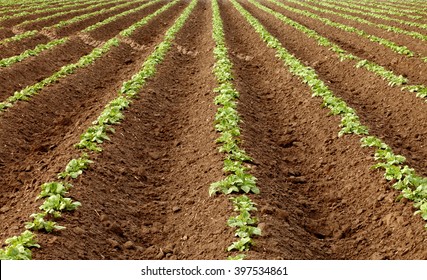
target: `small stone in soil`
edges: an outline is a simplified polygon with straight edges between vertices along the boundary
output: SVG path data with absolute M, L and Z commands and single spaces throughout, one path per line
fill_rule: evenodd
M 135 247 L 134 243 L 132 241 L 128 241 L 123 245 L 125 249 L 134 249 Z

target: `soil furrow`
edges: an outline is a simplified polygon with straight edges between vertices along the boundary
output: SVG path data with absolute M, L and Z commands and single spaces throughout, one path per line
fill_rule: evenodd
M 313 40 L 305 36 L 300 32 L 282 23 L 278 20 L 253 6 L 247 6 L 249 10 L 280 40 L 285 47 L 299 58 L 315 69 L 321 79 L 327 82 L 328 86 L 351 107 L 357 110 L 359 116 L 364 124 L 370 128 L 370 133 L 381 138 L 393 148 L 395 152 L 408 158 L 408 164 L 422 174 L 427 176 L 427 164 L 420 160 L 427 155 L 427 149 L 422 141 L 427 134 L 427 125 L 424 121 L 427 117 L 425 110 L 425 102 L 414 94 L 403 93 L 399 88 L 390 88 L 386 82 L 375 75 L 361 68 L 355 68 L 353 62 L 349 61 L 340 62 L 338 57 L 332 52 L 320 46 Z M 305 48 L 299 47 L 302 42 Z
M 50 38 L 41 32 L 36 35 L 25 39 L 3 45 L 0 45 L 0 59 L 13 56 L 18 55 L 28 49 L 32 49 L 38 45 L 47 43 L 53 39 Z M 92 19 L 83 20 L 83 21 L 55 30 L 55 37 L 65 37 L 85 28 L 94 24 L 95 23 L 115 14 L 117 14 L 126 9 L 120 9 L 120 11 L 116 11 L 99 15 Z M 55 25 L 56 21 L 51 20 L 42 27 Z M 100 7 L 92 11 L 101 10 L 106 7 Z M 25 28 L 28 30 L 36 30 L 40 28 Z
M 67 8 L 66 6 L 63 10 L 53 11 L 47 11 L 42 13 L 30 14 L 27 15 L 14 17 L 9 19 L 1 20 L 0 22 L 2 26 L 6 26 L 11 27 L 13 26 L 21 23 L 28 20 L 33 20 L 42 17 L 48 16 L 56 13 L 70 11 L 68 10 L 73 10 L 78 8 L 82 8 L 83 9 L 91 5 L 86 3 L 80 6 L 72 7 Z M 54 7 L 44 7 L 41 9 L 49 9 Z M 38 10 L 34 6 L 33 10 Z M 15 13 L 18 14 L 19 12 Z M 27 12 L 29 11 L 24 11 Z
M 25 38 L 21 40 L 17 41 L 15 41 L 2 45 L 0 45 L 0 59 L 1 59 L 13 56 L 18 55 L 28 49 L 32 49 L 38 45 L 41 44 L 45 44 L 52 40 L 48 38 L 48 37 L 42 34 L 38 33 L 38 34 L 29 38 Z
M 386 20 L 382 20 L 372 16 L 365 14 L 369 12 L 379 16 L 383 16 L 388 18 L 402 20 L 410 22 L 426 23 L 424 18 L 419 19 L 415 18 L 411 18 L 410 16 L 419 16 L 417 15 L 413 15 L 410 13 L 404 13 L 406 15 L 390 14 L 386 12 L 389 10 L 382 10 L 385 12 L 381 12 L 369 10 L 365 9 L 368 8 L 378 9 L 377 7 L 373 7 L 359 4 L 357 8 L 356 7 L 348 6 L 342 3 L 338 2 L 333 3 L 326 3 L 328 4 L 332 4 L 337 6 L 341 8 L 350 9 L 354 10 L 355 12 L 340 11 L 344 13 L 349 14 L 356 16 L 363 15 L 360 13 L 364 13 L 365 18 L 369 20 L 378 20 L 385 24 L 393 24 L 396 22 Z M 317 3 L 311 3 L 320 7 L 324 7 L 326 6 L 317 5 Z M 338 11 L 338 9 L 333 8 L 333 10 Z M 396 11 L 391 11 L 394 12 Z
M 413 10 L 425 12 L 427 10 L 427 6 L 424 6 L 422 2 L 415 3 L 401 2 L 403 3 L 390 2 L 386 2 L 387 5 L 393 6 L 396 8 L 413 9 Z
M 0 40 L 4 40 L 3 39 L 11 37 L 15 35 L 11 30 L 10 28 L 0 28 Z
M 141 2 L 139 2 L 113 11 L 105 12 L 96 16 L 92 17 L 61 28 L 56 32 L 57 35 L 63 37 L 61 36 L 66 36 L 70 35 L 79 30 L 82 30 L 87 27 L 97 23 L 115 15 L 119 14 L 125 11 L 134 9 L 142 5 Z M 119 3 L 112 5 L 112 7 L 113 7 L 119 4 Z M 99 10 L 107 8 L 103 7 Z M 133 19 L 133 17 L 129 18 Z M 142 9 L 145 10 L 147 9 Z M 93 11 L 94 12 L 97 10 Z
M 161 2 L 148 7 L 140 11 L 126 15 L 127 16 L 119 18 L 112 22 L 100 27 L 93 31 L 88 32 L 94 39 L 104 41 L 109 39 L 108 33 L 113 32 L 118 34 L 118 33 L 131 25 L 142 18 L 146 15 L 146 10 L 153 12 L 168 3 L 166 2 Z M 81 28 L 82 31 L 85 28 Z M 115 13 L 118 14 L 120 13 Z
M 0 92 L 0 100 L 3 101 L 10 96 L 14 94 L 14 92 L 40 81 L 58 71 L 62 66 L 77 62 L 81 57 L 88 54 L 94 48 L 86 44 L 76 37 L 67 42 L 63 45 L 55 47 L 53 49 L 40 53 L 37 57 L 32 57 L 9 67 L 4 67 L 0 68 L 0 81 L 1 85 Z
M 367 14 L 363 14 L 356 12 L 343 11 L 338 9 L 325 6 L 314 2 L 310 2 L 309 4 L 320 8 L 323 8 L 346 14 L 348 14 L 354 16 L 359 16 L 370 21 L 381 24 L 396 26 L 400 27 L 404 29 L 418 32 L 426 34 L 426 30 L 422 28 L 417 27 L 399 23 L 399 22 L 392 20 L 386 20 L 375 17 L 373 17 Z M 402 17 L 401 17 L 394 15 L 390 15 L 375 13 L 374 11 L 374 14 L 385 16 L 392 19 L 403 20 L 408 22 L 412 22 L 425 23 L 425 20 L 419 20 Z M 354 9 L 355 8 L 342 6 L 344 8 Z M 331 4 L 336 5 L 335 3 L 328 3 L 326 4 Z
M 398 7 L 389 3 L 372 3 L 364 2 L 362 7 L 378 9 L 385 11 L 389 9 L 394 12 L 398 12 L 410 15 L 416 16 L 420 16 L 426 14 L 420 10 L 418 10 L 413 8 L 402 6 L 404 7 Z
M 86 9 L 93 5 L 97 4 L 99 3 L 95 3 L 89 4 L 85 3 L 80 6 L 67 8 L 63 10 L 57 11 L 52 11 L 40 14 L 30 15 L 22 17 L 11 19 L 5 20 L 1 22 L 2 26 L 8 27 L 12 27 L 28 20 L 33 20 L 44 17 L 56 14 L 62 12 L 66 12 L 78 9 Z M 82 12 L 76 12 L 61 16 L 56 17 L 47 21 L 36 22 L 32 24 L 25 25 L 25 30 L 37 29 L 38 27 L 42 27 L 46 24 L 52 22 L 56 23 L 62 20 L 68 19 L 73 17 L 77 15 Z M 104 6 L 96 8 L 94 9 L 109 7 L 116 4 L 111 3 Z M 90 9 L 83 13 L 93 11 Z
M 211 11 L 208 1 L 200 1 L 182 31 L 178 33 L 175 45 L 159 68 L 157 74 L 141 91 L 140 98 L 132 104 L 124 120 L 100 156 L 96 158 L 92 169 L 85 174 L 73 190 L 75 197 L 84 204 L 75 214 L 68 215 L 63 224 L 69 228 L 56 237 L 46 235 L 39 237 L 43 249 L 35 251 L 35 257 L 41 259 L 47 258 L 112 259 L 222 259 L 226 257 L 225 248 L 231 243 L 232 231 L 226 224 L 226 219 L 232 214 L 229 202 L 223 197 L 208 198 L 208 185 L 221 177 L 222 159 L 216 148 L 215 142 L 216 134 L 213 128 L 213 123 L 216 107 L 213 103 L 215 82 L 211 72 L 214 61 L 212 55 L 213 43 L 211 37 Z M 81 241 L 76 242 L 76 233 Z
M 87 6 L 91 4 L 84 3 L 86 2 L 84 1 L 73 1 L 73 3 L 69 2 L 70 3 L 55 3 L 49 2 L 51 3 L 45 3 L 41 5 L 38 3 L 32 3 L 32 5 L 19 6 L 13 7 L 12 6 L 6 7 L 0 7 L 0 11 L 1 15 L 10 15 L 14 14 L 15 15 L 21 12 L 27 12 L 38 9 L 42 9 L 44 10 L 52 8 L 61 8 L 67 9 L 70 4 L 76 4 L 74 5 L 80 4 L 80 6 L 85 5 Z
M 222 7 L 228 45 L 234 54 L 233 59 L 236 84 L 241 95 L 239 109 L 243 119 L 242 132 L 245 148 L 255 160 L 254 174 L 257 178 L 261 194 L 253 197 L 258 206 L 263 236 L 256 240 L 257 245 L 249 254 L 249 258 L 288 259 L 385 259 L 426 258 L 426 247 L 423 243 L 427 237 L 422 219 L 414 217 L 411 204 L 398 203 L 394 201 L 396 193 L 390 190 L 381 173 L 371 171 L 370 167 L 374 162 L 368 149 L 362 149 L 356 136 L 337 137 L 340 118 L 328 116 L 328 111 L 321 108 L 321 99 L 311 98 L 311 91 L 287 71 L 285 66 L 275 57 L 275 53 L 264 44 L 240 15 L 228 4 Z M 281 33 L 289 40 L 291 35 L 280 26 Z M 404 238 L 409 234 L 414 240 Z
M 15 92 L 44 79 L 48 77 L 59 70 L 62 66 L 77 62 L 83 56 L 91 52 L 93 46 L 88 45 L 77 36 L 72 36 L 66 44 L 54 48 L 48 51 L 42 53 L 35 57 L 31 58 L 7 68 L 0 68 L 0 82 L 2 86 L 0 89 L 0 100 L 4 100 Z M 101 38 L 107 40 L 115 36 L 131 24 L 152 13 L 161 7 L 164 3 L 160 3 L 148 7 L 137 13 L 129 15 L 124 25 L 121 21 L 111 25 L 118 27 L 103 28 L 102 30 L 96 30 L 90 33 L 96 38 Z M 140 32 L 144 32 L 143 28 Z
M 414 84 L 427 84 L 427 63 L 422 62 L 419 57 L 409 57 L 395 53 L 391 50 L 377 43 L 372 42 L 353 33 L 346 32 L 340 29 L 328 26 L 316 20 L 300 15 L 294 13 L 277 6 L 268 1 L 262 1 L 261 3 L 270 8 L 281 13 L 286 16 L 304 25 L 337 44 L 345 50 L 358 56 L 375 62 L 384 67 L 391 70 L 396 74 L 405 76 Z
M 2 16 L 5 15 L 10 15 L 17 14 L 21 12 L 27 12 L 35 9 L 36 7 L 40 9 L 57 8 L 61 7 L 62 6 L 66 4 L 54 3 L 46 3 L 48 4 L 39 5 L 41 4 L 36 4 L 32 6 L 19 6 L 13 7 L 14 6 L 6 7 L 0 7 L 0 13 Z M 76 4 L 78 3 L 76 2 L 75 2 Z
M 0 171 L 2 175 L 0 181 L 0 201 L 6 215 L 1 217 L 1 239 L 17 234 L 22 228 L 30 213 L 34 212 L 38 203 L 33 201 L 40 191 L 39 187 L 43 183 L 54 179 L 56 174 L 64 169 L 69 160 L 78 153 L 72 146 L 79 141 L 80 135 L 100 113 L 105 105 L 113 98 L 117 96 L 117 92 L 125 81 L 138 71 L 144 59 L 160 40 L 156 39 L 143 50 L 136 51 L 126 44 L 122 44 L 118 47 L 112 49 L 109 54 L 98 60 L 91 66 L 79 70 L 75 73 L 46 88 L 28 102 L 21 102 L 12 109 L 5 112 L 0 119 Z M 143 27 L 147 38 L 154 37 L 160 32 L 164 32 L 172 23 L 183 8 L 184 4 L 178 4 L 174 9 L 170 9 Z M 22 212 L 14 212 L 15 205 L 22 207 Z
M 336 22 L 350 26 L 352 26 L 365 31 L 370 34 L 395 42 L 399 45 L 408 47 L 410 50 L 420 54 L 427 57 L 427 51 L 426 42 L 421 40 L 415 39 L 408 35 L 400 34 L 392 32 L 388 32 L 383 29 L 373 26 L 340 17 L 340 16 L 335 15 L 318 11 L 297 5 L 295 5 L 296 8 L 305 10 Z M 406 29 L 404 25 L 386 23 L 386 25 L 398 27 L 404 30 Z M 360 15 L 354 15 L 354 16 L 376 23 L 369 18 L 364 17 Z M 341 14 L 345 15 L 346 13 L 338 11 L 335 11 Z M 422 34 L 426 34 L 426 32 L 419 32 Z M 323 9 L 325 7 L 319 7 Z

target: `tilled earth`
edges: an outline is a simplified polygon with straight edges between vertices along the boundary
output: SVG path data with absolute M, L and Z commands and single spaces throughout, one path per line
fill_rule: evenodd
M 94 163 L 75 181 L 69 196 L 82 203 L 81 207 L 57 220 L 66 230 L 48 234 L 36 233 L 41 249 L 33 249 L 34 259 L 225 259 L 229 254 L 225 249 L 235 240 L 233 229 L 227 226 L 227 219 L 235 213 L 226 195 L 208 196 L 209 184 L 223 178 L 223 157 L 214 141 L 218 136 L 214 129 L 216 82 L 212 70 L 214 65 L 211 2 L 200 0 L 195 9 L 175 39 L 173 47 L 159 66 L 156 75 L 144 87 L 106 143 L 101 154 L 92 155 Z M 257 214 L 263 234 L 255 239 L 256 245 L 247 253 L 248 259 L 427 259 L 427 233 L 422 218 L 413 215 L 413 204 L 405 200 L 396 201 L 399 193 L 392 190 L 380 171 L 373 170 L 373 150 L 361 147 L 358 135 L 338 137 L 340 119 L 321 106 L 321 100 L 311 97 L 310 89 L 288 71 L 230 2 L 221 0 L 220 7 L 229 54 L 234 66 L 235 85 L 240 94 L 238 109 L 241 116 L 243 147 L 254 160 L 251 173 L 257 177 L 261 195 L 251 195 L 258 208 Z M 138 72 L 142 64 L 190 1 L 183 0 L 135 32 L 128 40 L 91 65 L 47 87 L 27 102 L 20 102 L 0 115 L 0 240 L 19 234 L 42 202 L 35 200 L 43 183 L 52 181 L 79 152 L 73 146 L 110 101 L 115 98 L 122 84 Z M 355 68 L 351 62 L 341 62 L 334 53 L 246 1 L 240 0 L 241 4 L 263 24 L 294 55 L 317 72 L 335 94 L 356 110 L 363 124 L 369 126 L 371 135 L 379 136 L 398 154 L 405 156 L 408 164 L 420 174 L 427 176 L 426 156 L 427 116 L 426 103 L 421 99 L 388 86 L 386 81 L 363 69 Z M 75 62 L 94 48 L 88 41 L 104 42 L 143 17 L 152 13 L 168 1 L 164 1 L 120 19 L 90 33 L 85 41 L 79 31 L 114 14 L 101 15 L 69 26 L 55 36 L 71 38 L 66 44 L 0 70 L 0 102 L 18 90 L 42 80 L 66 65 Z M 426 84 L 427 66 L 418 60 L 398 55 L 378 44 L 282 9 L 265 0 L 261 3 L 303 24 L 360 57 L 374 61 L 415 82 Z M 16 55 L 50 39 L 41 34 L 33 38 L 0 46 L 0 58 Z M 394 35 L 395 40 L 427 56 L 426 45 L 404 35 Z M 12 28 L 19 20 L 2 23 L 1 38 L 13 36 Z M 357 27 L 392 40 L 388 33 L 359 24 Z M 42 24 L 48 26 L 65 19 L 59 18 Z M 26 29 L 41 29 L 38 24 Z M 133 5 L 114 13 L 137 7 Z

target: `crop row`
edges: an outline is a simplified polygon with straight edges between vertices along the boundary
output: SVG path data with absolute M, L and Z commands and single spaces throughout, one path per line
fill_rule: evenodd
M 96 60 L 104 55 L 110 50 L 112 46 L 117 46 L 119 42 L 117 38 L 113 38 L 105 43 L 102 47 L 96 48 L 89 54 L 80 58 L 80 59 L 77 63 L 71 64 L 64 66 L 58 71 L 49 77 L 44 79 L 36 84 L 29 86 L 19 91 L 17 91 L 11 96 L 7 98 L 4 102 L 0 102 L 0 112 L 1 112 L 8 108 L 11 108 L 16 102 L 29 100 L 32 96 L 37 94 L 45 87 L 56 82 L 61 79 L 75 72 L 77 69 L 86 67 L 92 64 Z
M 72 159 L 67 165 L 64 172 L 58 173 L 58 179 L 63 179 L 63 181 L 50 182 L 42 185 L 42 192 L 39 197 L 49 195 L 42 206 L 50 203 L 56 197 L 58 192 L 65 194 L 67 190 L 71 185 L 68 181 L 78 177 L 92 163 L 87 153 L 94 150 L 80 145 L 83 140 L 91 141 L 98 147 L 97 152 L 101 151 L 99 145 L 105 140 L 110 139 L 104 137 L 101 142 L 99 139 L 87 139 L 86 136 L 95 128 L 103 127 L 102 131 L 114 132 L 112 125 L 119 123 L 124 117 L 122 111 L 126 109 L 131 103 L 133 98 L 137 97 L 139 91 L 144 86 L 148 79 L 155 75 L 157 65 L 162 62 L 166 54 L 171 47 L 176 34 L 182 27 L 197 4 L 197 0 L 193 0 L 167 31 L 163 40 L 145 60 L 139 72 L 133 76 L 131 80 L 124 82 L 118 97 L 110 102 L 98 118 L 94 121 L 92 126 L 81 136 L 82 141 L 75 146 L 83 151 L 80 158 Z M 63 209 L 49 208 L 52 212 L 47 212 L 45 208 L 40 207 L 43 212 L 31 215 L 34 221 L 27 223 L 27 230 L 23 232 L 20 236 L 15 236 L 6 240 L 8 246 L 4 249 L 0 250 L 0 259 L 31 259 L 31 249 L 39 246 L 36 242 L 34 234 L 28 229 L 50 231 L 64 229 L 54 222 L 55 214 L 60 215 L 61 210 L 73 210 L 81 204 L 69 201 L 76 206 L 72 209 L 61 208 Z M 178 0 L 164 5 L 169 7 L 177 3 Z M 44 220 L 45 217 L 53 220 Z
M 24 26 L 38 22 L 44 21 L 75 13 L 80 13 L 89 11 L 103 6 L 107 6 L 117 2 L 113 0 L 105 2 L 99 3 L 86 7 L 82 9 L 81 8 L 67 11 L 60 12 L 50 15 L 44 17 L 40 17 L 35 19 L 29 20 L 24 21 L 14 26 L 13 28 L 20 29 L 22 29 Z
M 135 13 L 145 8 L 149 5 L 153 5 L 159 2 L 159 0 L 151 0 L 153 1 L 148 1 L 148 3 L 146 3 L 140 6 L 127 11 L 125 11 L 116 15 L 110 17 L 104 20 L 90 26 L 81 31 L 81 32 L 86 33 L 94 30 L 102 26 L 115 21 L 128 15 L 132 13 Z
M 315 4 L 316 3 L 326 7 L 333 8 L 341 11 L 366 15 L 379 19 L 389 21 L 396 22 L 401 24 L 424 29 L 427 29 L 427 24 L 420 23 L 403 20 L 373 13 L 372 12 L 360 11 L 354 9 L 342 7 L 337 5 L 330 4 L 323 2 L 324 1 L 320 2 L 315 1 Z M 349 4 L 346 6 L 355 6 L 359 6 L 355 4 Z M 314 0 L 307 0 L 309 2 L 313 2 L 314 4 Z M 342 3 L 344 2 L 340 2 L 338 3 Z
M 262 24 L 239 4 L 235 0 L 231 0 L 232 3 L 247 20 L 268 46 L 276 51 L 276 56 L 282 60 L 291 73 L 298 77 L 311 88 L 313 97 L 319 97 L 323 99 L 323 106 L 329 108 L 332 114 L 341 116 L 341 130 L 338 136 L 342 136 L 346 134 L 364 135 L 361 141 L 363 147 L 376 147 L 375 158 L 379 163 L 372 167 L 385 170 L 384 176 L 386 180 L 394 182 L 393 187 L 401 192 L 401 197 L 414 201 L 414 207 L 417 209 L 415 214 L 420 214 L 423 219 L 427 221 L 427 179 L 416 174 L 415 170 L 403 164 L 405 160 L 403 156 L 394 154 L 391 147 L 375 136 L 370 136 L 367 127 L 362 125 L 358 116 L 355 110 L 347 105 L 344 100 L 337 97 L 316 74 L 315 70 L 305 65 L 285 49 L 279 40 L 269 33 Z
M 128 1 L 124 3 L 118 5 L 114 5 L 113 7 L 108 8 L 104 8 L 100 10 L 89 13 L 83 15 L 77 16 L 71 19 L 62 21 L 52 26 L 52 28 L 58 29 L 63 27 L 89 18 L 98 15 L 109 12 L 114 11 L 121 8 L 129 6 L 135 3 L 141 2 L 143 1 L 139 0 L 137 1 Z
M 412 9 L 418 11 L 427 11 L 427 7 L 420 5 L 421 4 L 424 2 L 412 3 L 409 1 L 401 2 L 403 1 L 388 1 L 389 2 L 383 2 L 388 6 L 390 6 L 398 8 Z
M 378 43 L 388 48 L 394 52 L 400 54 L 410 57 L 412 57 L 416 54 L 405 46 L 401 46 L 389 40 L 373 35 L 369 34 L 365 31 L 354 27 L 339 23 L 333 21 L 327 18 L 324 18 L 318 15 L 305 10 L 301 10 L 285 5 L 281 5 L 281 7 L 292 12 L 302 15 L 306 16 L 313 19 L 318 20 L 327 25 L 343 30 L 347 32 L 356 34 L 361 37 L 366 38 L 373 42 Z M 427 62 L 427 58 L 421 58 L 422 62 Z M 295 0 L 289 0 L 293 2 Z
M 348 60 L 355 61 L 355 67 L 359 68 L 363 68 L 377 75 L 388 82 L 388 85 L 392 87 L 406 85 L 401 89 L 410 92 L 416 92 L 418 97 L 423 98 L 427 97 L 427 87 L 424 85 L 417 85 L 411 84 L 409 80 L 401 75 L 397 75 L 391 71 L 376 63 L 349 53 L 336 44 L 312 30 L 301 24 L 286 17 L 282 14 L 268 8 L 253 0 L 248 0 L 261 9 L 273 15 L 284 23 L 304 33 L 309 37 L 315 39 L 319 45 L 327 47 L 338 55 L 341 61 Z M 268 0 L 281 8 L 285 6 L 282 3 L 276 0 Z
M 114 124 L 121 120 L 122 116 L 119 112 L 128 107 L 131 99 L 137 96 L 139 91 L 149 78 L 155 75 L 156 71 L 156 65 L 161 62 L 169 49 L 172 41 L 175 35 L 171 30 L 166 34 L 164 41 L 155 47 L 160 49 L 156 49 L 147 59 L 144 63 L 140 72 L 133 76 L 131 80 L 124 82 L 120 92 L 120 96 L 108 105 L 105 110 L 94 124 L 86 132 L 81 135 L 81 140 L 76 146 L 77 148 L 94 152 L 101 152 L 102 148 L 98 145 L 109 139 L 107 134 L 110 130 L 110 125 Z M 146 24 L 153 18 L 176 4 L 180 0 L 175 0 L 162 7 L 154 13 L 148 16 L 127 29 L 121 32 L 121 34 L 126 34 L 130 31 L 134 30 L 133 27 L 137 25 L 141 26 Z M 121 35 L 125 37 L 129 35 Z
M 70 4 L 65 4 L 62 6 L 57 6 L 59 7 L 52 6 L 54 2 L 48 2 L 25 6 L 22 6 L 18 8 L 14 9 L 5 9 L 1 11 L 0 10 L 0 14 L 6 13 L 9 15 L 6 15 L 0 16 L 0 21 L 23 16 L 41 13 L 48 12 L 52 11 L 53 12 L 58 10 L 65 9 L 70 6 L 74 7 L 80 4 L 80 5 L 84 5 L 82 0 L 80 3 L 78 2 Z M 31 11 L 26 11 L 29 10 Z
M 58 4 L 59 3 L 61 3 L 61 1 L 48 1 L 50 2 L 38 3 L 34 3 L 32 6 L 31 4 L 19 7 L 20 8 L 10 9 L 5 9 L 3 5 L 3 9 L 0 10 L 0 14 L 8 13 L 9 14 L 25 12 L 28 10 L 34 10 L 36 7 L 38 11 L 39 10 L 44 10 L 48 8 Z M 66 4 L 62 6 L 62 7 L 66 7 Z M 77 3 L 78 3 L 78 1 L 74 2 Z M 79 1 L 82 2 L 84 1 Z
M 41 33 L 41 31 L 35 30 L 30 30 L 22 32 L 14 36 L 0 40 L 0 45 L 4 45 L 9 43 L 11 42 L 15 42 L 32 37 L 36 36 L 37 34 Z M 81 18 L 81 16 L 77 16 L 69 20 L 62 21 L 58 23 L 51 26 L 44 27 L 42 30 L 51 30 L 53 29 L 54 31 L 59 28 L 86 19 L 85 17 Z M 101 13 L 95 12 L 90 16 L 95 16 Z M 109 9 L 108 11 L 114 10 L 118 7 L 117 6 Z M 43 20 L 43 18 L 39 18 L 34 20 L 35 21 L 39 21 Z M 97 5 L 104 5 L 104 3 L 100 4 Z M 94 8 L 92 5 L 90 9 Z M 108 10 L 104 10 L 105 13 Z M 21 23 L 22 24 L 26 22 Z
M 247 172 L 251 169 L 246 164 L 252 160 L 240 146 L 240 127 L 239 129 L 240 118 L 237 109 L 237 99 L 240 93 L 234 88 L 233 83 L 234 78 L 232 72 L 233 65 L 228 56 L 228 51 L 225 42 L 225 38 L 222 21 L 217 0 L 212 0 L 213 22 L 213 32 L 212 36 L 216 45 L 213 52 L 216 61 L 213 72 L 214 72 L 218 85 L 215 91 L 217 95 L 215 99 L 215 104 L 219 106 L 215 118 L 215 129 L 221 136 L 215 141 L 221 144 L 219 151 L 225 154 L 224 165 L 223 170 L 227 178 L 211 184 L 208 194 L 213 195 L 219 192 L 226 194 L 237 193 L 241 192 L 248 193 L 260 193 L 256 185 L 256 178 Z M 245 195 L 241 195 L 229 199 L 233 202 L 234 210 L 240 214 L 227 220 L 230 227 L 236 227 L 236 236 L 241 238 L 228 247 L 228 251 L 234 250 L 243 251 L 248 250 L 253 243 L 252 235 L 261 235 L 261 231 L 256 225 L 258 220 L 251 216 L 251 211 L 256 211 L 255 205 L 249 197 Z M 241 254 L 230 258 L 233 259 L 241 259 L 245 256 Z
M 376 27 L 391 32 L 407 35 L 420 40 L 427 41 L 427 35 L 422 34 L 418 32 L 406 30 L 398 27 L 382 24 L 373 22 L 359 17 L 341 13 L 326 9 L 323 9 L 303 2 L 297 1 L 293 1 L 289 0 L 287 1 L 292 2 L 301 6 L 306 7 L 319 12 L 335 15 L 345 19 L 352 20 L 361 23 Z
M 45 3 L 64 4 L 75 2 L 82 2 L 82 0 L 59 0 L 55 1 L 37 0 L 32 1 L 28 0 L 23 0 L 19 1 L 11 0 L 2 0 L 1 4 L 0 2 L 0 7 L 4 7 L 7 8 L 10 6 L 30 7 L 32 7 L 45 4 Z
M 411 14 L 412 13 L 421 14 L 425 15 L 427 13 L 423 12 L 427 9 L 425 8 L 421 8 L 421 10 L 413 9 L 405 7 L 406 8 L 393 6 L 392 5 L 384 3 L 383 1 L 380 5 L 380 3 L 378 3 L 367 1 L 359 1 L 359 3 L 361 2 L 364 4 L 368 5 L 368 7 L 373 7 L 378 8 L 382 11 L 393 11 L 407 13 Z M 424 18 L 422 17 L 421 17 L 419 18 Z
M 407 17 L 416 20 L 422 19 L 423 17 L 422 16 L 418 16 L 410 15 L 401 10 L 392 10 L 388 9 L 386 10 L 373 7 L 367 7 L 363 5 L 357 5 L 349 2 L 337 1 L 324 1 L 327 2 L 333 3 L 335 4 L 339 4 L 343 6 L 351 7 L 352 8 L 356 8 L 356 11 L 361 10 L 362 10 L 375 14 L 386 14 L 394 16 Z
M 68 20 L 60 21 L 59 23 L 49 26 L 43 27 L 42 30 L 50 30 L 56 32 L 58 29 L 77 22 L 81 21 L 90 17 L 93 17 L 99 14 L 109 12 L 131 5 L 140 1 L 141 0 L 136 0 L 129 3 L 125 3 L 120 5 L 117 5 L 111 8 L 106 8 L 99 11 L 96 11 L 92 13 L 80 16 L 77 16 Z M 0 45 L 8 43 L 14 41 L 19 41 L 23 39 L 31 37 L 41 33 L 41 31 L 35 30 L 29 30 L 31 31 L 26 31 L 22 33 L 9 38 L 4 39 L 0 41 Z M 107 23 L 100 24 L 98 25 L 103 25 Z
M 29 38 L 36 35 L 39 31 L 37 30 L 33 30 L 29 31 L 26 31 L 22 33 L 16 35 L 12 37 L 6 38 L 2 40 L 0 40 L 0 45 L 4 45 L 12 42 L 16 42 L 22 40 L 26 38 Z
M 106 42 L 102 47 L 95 48 L 88 55 L 81 57 L 77 63 L 67 65 L 62 67 L 61 69 L 50 76 L 35 84 L 29 86 L 19 91 L 17 91 L 11 96 L 4 101 L 0 103 L 0 112 L 1 112 L 13 106 L 16 102 L 30 99 L 33 95 L 37 94 L 45 87 L 56 82 L 65 77 L 73 73 L 78 69 L 87 67 L 93 63 L 99 58 L 105 55 L 114 46 L 118 46 L 121 40 L 115 37 Z M 167 9 L 171 6 L 171 3 L 176 3 L 176 0 L 166 5 L 150 15 L 140 20 L 121 32 L 120 35 L 124 37 L 129 37 L 135 30 L 136 26 L 140 27 L 146 24 L 151 19 Z M 151 5 L 155 2 L 152 2 L 142 5 L 145 6 Z
M 46 44 L 40 44 L 33 49 L 31 50 L 27 50 L 22 53 L 19 55 L 6 58 L 0 60 L 0 67 L 7 67 L 12 65 L 23 60 L 32 56 L 36 56 L 44 51 L 48 50 L 54 47 L 65 43 L 68 40 L 65 38 L 61 39 L 53 40 L 52 41 Z
M 45 44 L 38 44 L 35 48 L 31 50 L 27 50 L 20 54 L 12 57 L 6 58 L 0 60 L 0 67 L 5 67 L 10 66 L 27 58 L 34 56 L 36 56 L 45 51 L 51 49 L 56 46 L 62 45 L 69 41 L 69 37 L 53 40 Z M 66 21 L 62 21 L 50 27 L 45 28 L 42 30 L 53 30 L 61 28 L 67 25 L 81 21 L 90 17 L 93 17 L 106 12 L 110 12 L 124 7 L 132 5 L 140 1 L 141 0 L 137 0 L 112 7 L 113 8 L 107 8 L 91 13 L 84 15 L 78 16 Z M 105 21 L 100 22 L 88 27 L 91 31 L 112 21 L 114 21 L 115 17 L 110 17 L 114 19 L 104 22 Z M 139 8 L 145 8 L 145 5 L 141 5 Z M 40 32 L 36 31 L 35 35 Z M 133 12 L 131 10 L 125 12 Z
M 99 0 L 92 0 L 94 1 L 90 1 L 82 3 L 78 3 L 76 4 L 74 3 L 67 5 L 59 7 L 49 7 L 45 9 L 38 9 L 35 11 L 25 11 L 12 15 L 7 15 L 0 17 L 0 22 L 3 21 L 29 15 L 39 14 L 43 13 L 60 11 L 62 11 L 59 13 L 63 13 L 65 12 L 60 10 L 62 10 L 70 8 L 73 8 L 81 6 L 85 6 L 89 5 L 93 3 L 98 3 L 101 1 Z M 73 11 L 80 10 L 78 9 L 77 9 Z M 101 5 L 104 3 L 100 3 Z

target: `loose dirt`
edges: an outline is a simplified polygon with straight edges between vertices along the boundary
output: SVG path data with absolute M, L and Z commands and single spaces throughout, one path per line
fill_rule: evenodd
M 227 219 L 235 214 L 227 196 L 208 197 L 208 185 L 223 178 L 223 155 L 219 153 L 214 126 L 216 81 L 212 71 L 214 64 L 210 1 L 201 0 L 179 33 L 169 53 L 126 112 L 124 119 L 103 147 L 102 153 L 91 155 L 94 162 L 75 182 L 69 196 L 83 204 L 76 212 L 66 213 L 57 221 L 67 229 L 50 234 L 36 233 L 41 249 L 33 249 L 34 259 L 225 259 L 230 254 L 225 250 L 235 239 L 233 229 L 227 226 Z M 238 110 L 242 118 L 242 146 L 254 160 L 250 172 L 258 178 L 259 195 L 251 195 L 258 208 L 257 215 L 263 235 L 254 239 L 256 244 L 247 254 L 248 259 L 427 259 L 427 234 L 422 218 L 413 215 L 412 202 L 395 200 L 398 195 L 379 171 L 373 170 L 373 149 L 361 148 L 358 135 L 338 137 L 340 119 L 321 106 L 321 99 L 311 97 L 310 89 L 288 71 L 285 65 L 275 57 L 275 52 L 264 44 L 252 28 L 228 1 L 219 1 L 230 58 L 233 63 L 234 83 L 240 94 Z M 46 88 L 27 102 L 20 102 L 0 115 L 0 241 L 22 232 L 30 214 L 35 212 L 42 201 L 35 201 L 42 183 L 53 181 L 71 159 L 81 154 L 73 146 L 110 101 L 115 98 L 122 84 L 138 72 L 145 59 L 162 40 L 165 33 L 190 1 L 184 0 L 162 14 L 92 65 L 73 74 Z M 240 1 L 291 53 L 313 68 L 334 93 L 356 109 L 363 123 L 369 126 L 371 134 L 380 137 L 421 174 L 427 175 L 425 139 L 427 135 L 425 102 L 415 96 L 390 87 L 381 79 L 363 69 L 356 69 L 351 62 L 341 62 L 332 52 L 245 1 Z M 93 31 L 83 42 L 76 32 L 94 22 L 87 21 L 63 31 L 72 39 L 65 45 L 0 71 L 0 98 L 4 99 L 16 90 L 40 80 L 55 69 L 72 62 L 94 48 L 86 42 L 104 41 L 167 2 L 163 2 Z M 315 30 L 357 55 L 377 61 L 417 82 L 425 83 L 425 67 L 359 38 L 285 11 L 264 1 L 266 5 Z M 10 52 L 0 45 L 0 54 L 6 56 L 47 39 L 44 35 L 12 44 Z

